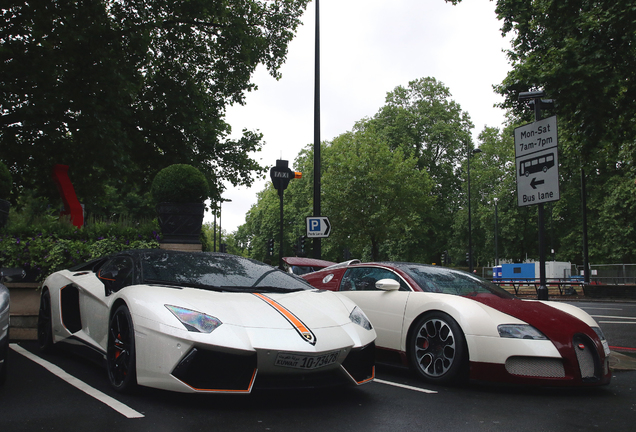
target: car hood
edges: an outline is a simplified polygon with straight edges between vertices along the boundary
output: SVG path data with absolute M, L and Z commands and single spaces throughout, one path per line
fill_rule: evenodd
M 588 336 L 597 343 L 600 343 L 600 339 L 588 324 L 573 315 L 542 302 L 531 300 L 522 300 L 517 298 L 511 299 L 506 299 L 487 294 L 479 294 L 475 296 L 468 296 L 466 297 L 523 321 L 531 325 L 540 331 L 554 343 L 558 349 L 564 346 L 570 346 L 572 343 L 572 335 L 578 333 L 582 333 Z
M 308 327 L 315 329 L 340 326 L 350 323 L 349 314 L 355 305 L 337 294 L 325 291 L 314 290 L 293 292 L 284 294 L 276 293 L 241 293 L 219 292 L 190 288 L 178 289 L 154 286 L 127 287 L 126 297 L 137 300 L 152 297 L 156 307 L 134 308 L 140 314 L 154 310 L 163 315 L 166 309 L 163 305 L 177 306 L 214 316 L 226 324 L 250 328 L 289 329 L 291 320 L 295 317 Z

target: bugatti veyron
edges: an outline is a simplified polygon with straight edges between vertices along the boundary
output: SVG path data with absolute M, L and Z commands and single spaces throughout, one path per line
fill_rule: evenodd
M 377 362 L 394 360 L 410 366 L 426 381 L 438 383 L 462 382 L 468 379 L 549 386 L 592 386 L 608 384 L 611 378 L 608 359 L 610 352 L 608 344 L 599 326 L 591 316 L 578 307 L 557 301 L 522 300 L 493 284 L 472 274 L 443 267 L 409 263 L 361 263 L 355 260 L 301 276 L 317 288 L 341 292 L 354 301 L 369 318 L 377 333 Z

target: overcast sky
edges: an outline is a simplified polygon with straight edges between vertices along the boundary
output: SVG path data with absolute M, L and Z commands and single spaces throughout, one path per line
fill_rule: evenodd
M 453 98 L 470 116 L 475 126 L 474 137 L 486 126 L 500 127 L 504 120 L 504 111 L 493 106 L 502 99 L 494 93 L 492 86 L 501 82 L 510 68 L 503 50 L 509 48 L 509 42 L 500 35 L 501 23 L 496 19 L 494 2 L 487 0 L 465 0 L 456 7 L 442 0 L 321 0 L 320 4 L 321 140 L 327 141 L 351 129 L 356 121 L 372 116 L 384 105 L 386 94 L 398 86 L 407 86 L 409 81 L 428 76 L 435 78 L 449 88 Z M 290 44 L 287 59 L 281 70 L 282 78 L 277 81 L 269 75 L 264 67 L 259 67 L 252 79 L 259 89 L 248 94 L 245 105 L 229 107 L 226 118 L 237 138 L 243 128 L 261 131 L 265 143 L 262 150 L 254 156 L 261 164 L 270 167 L 280 158 L 288 160 L 292 169 L 295 158 L 303 147 L 313 143 L 315 4 L 312 0 L 302 18 L 303 24 Z M 232 200 L 222 205 L 222 229 L 231 233 L 245 222 L 245 214 L 256 202 L 256 195 L 270 180 L 259 180 L 250 188 L 229 186 L 222 198 Z M 207 212 L 205 222 L 212 222 L 212 216 Z

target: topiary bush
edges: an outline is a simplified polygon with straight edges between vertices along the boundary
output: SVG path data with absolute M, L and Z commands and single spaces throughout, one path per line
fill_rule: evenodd
M 5 164 L 0 161 L 0 199 L 8 200 L 12 187 L 12 177 L 8 169 Z
M 165 168 L 158 172 L 153 181 L 151 188 L 151 193 L 153 198 L 156 203 L 203 203 L 209 196 L 209 188 L 208 183 L 204 175 L 196 168 L 190 165 L 184 164 L 175 164 Z

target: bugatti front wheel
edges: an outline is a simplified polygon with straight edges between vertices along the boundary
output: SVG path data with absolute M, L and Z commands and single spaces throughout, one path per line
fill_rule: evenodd
M 121 305 L 115 311 L 110 319 L 107 352 L 107 365 L 109 381 L 114 389 L 121 392 L 129 392 L 136 387 L 136 368 L 135 347 L 134 330 L 132 318 L 129 310 L 126 305 Z
M 413 329 L 410 340 L 410 363 L 420 377 L 429 382 L 442 384 L 459 383 L 465 381 L 468 376 L 468 353 L 464 334 L 455 320 L 447 314 L 440 312 L 429 312 L 421 317 L 416 323 Z

